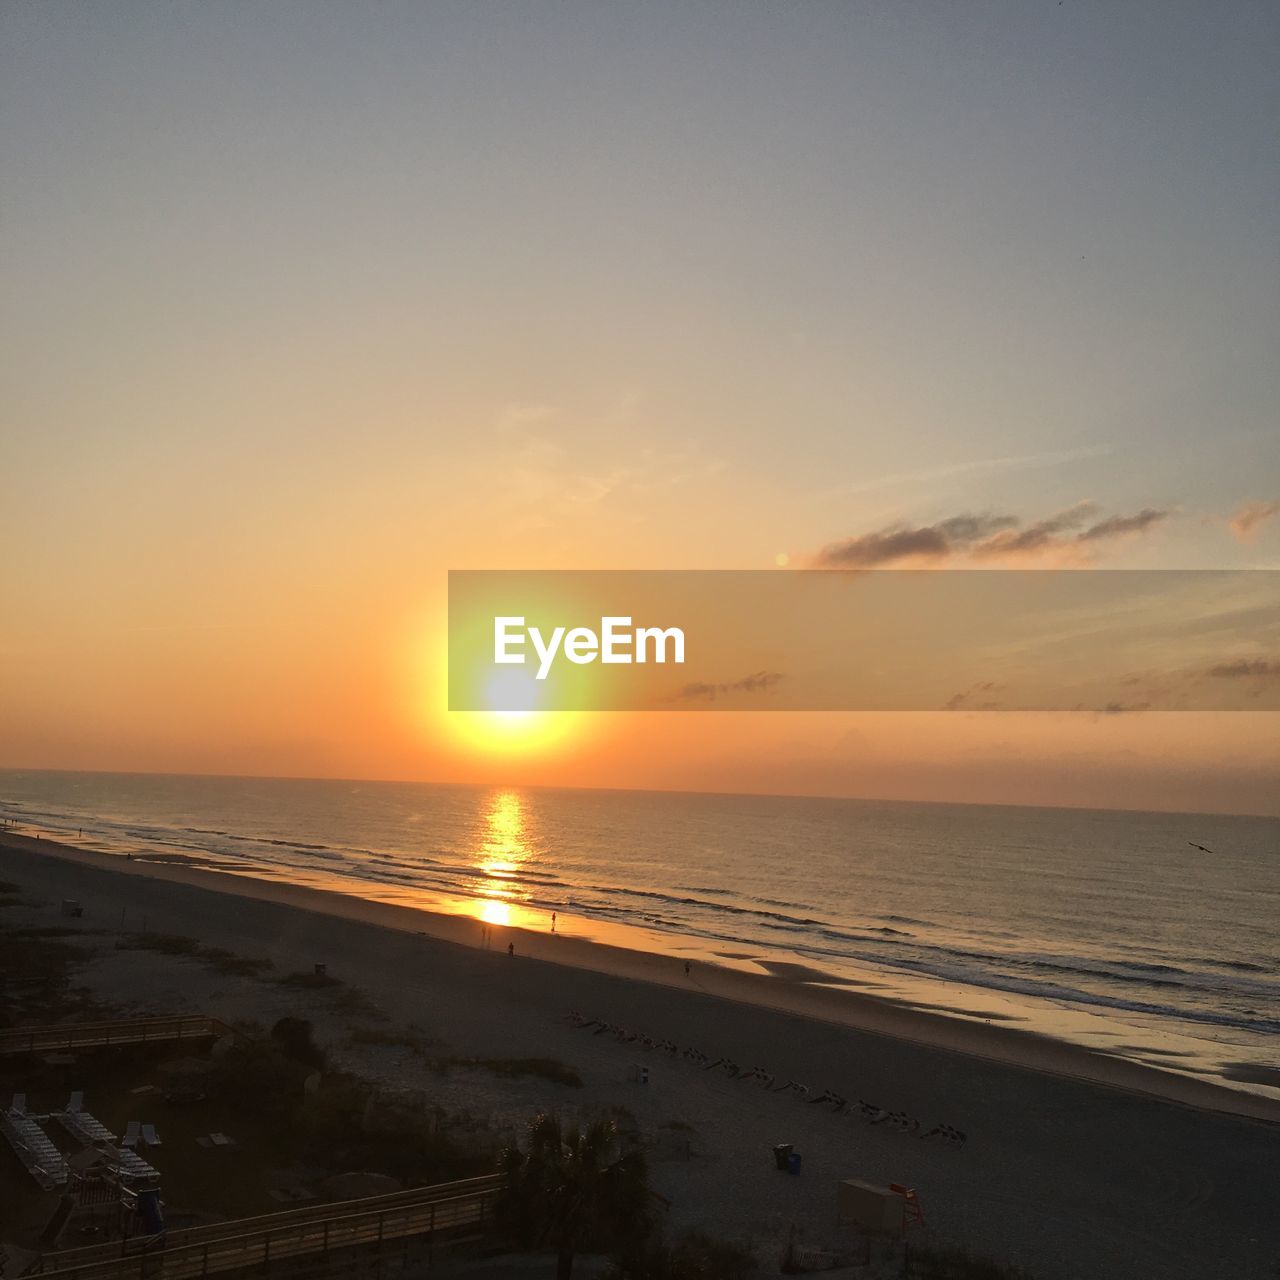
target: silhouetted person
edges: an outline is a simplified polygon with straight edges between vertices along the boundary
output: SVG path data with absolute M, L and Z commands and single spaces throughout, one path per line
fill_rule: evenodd
M 507 952 L 509 956 L 514 956 L 515 953 L 514 944 L 513 942 L 509 942 Z

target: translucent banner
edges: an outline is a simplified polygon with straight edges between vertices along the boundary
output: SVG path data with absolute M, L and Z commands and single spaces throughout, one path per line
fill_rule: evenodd
M 1115 714 L 1140 710 L 1280 710 L 1280 571 L 922 570 L 838 571 L 454 571 L 449 576 L 449 705 L 452 710 L 516 712 L 566 710 L 1070 710 Z

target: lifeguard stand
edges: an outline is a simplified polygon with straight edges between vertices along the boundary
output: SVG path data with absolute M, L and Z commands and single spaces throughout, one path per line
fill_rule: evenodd
M 924 1215 L 915 1190 L 900 1184 L 879 1185 L 853 1179 L 847 1179 L 838 1184 L 837 1223 L 857 1227 L 861 1232 L 883 1238 L 905 1237 L 912 1226 L 924 1226 Z
M 912 1225 L 924 1226 L 924 1217 L 922 1209 L 919 1203 L 916 1191 L 901 1184 L 890 1184 L 890 1190 L 903 1199 L 901 1226 L 904 1236 Z

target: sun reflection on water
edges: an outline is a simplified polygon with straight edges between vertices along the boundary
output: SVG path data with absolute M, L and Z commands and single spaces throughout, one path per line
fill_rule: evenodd
M 533 852 L 527 839 L 525 814 L 521 798 L 516 791 L 505 791 L 494 794 L 490 805 L 480 847 L 477 852 L 478 892 L 482 897 L 472 905 L 473 914 L 486 923 L 506 926 L 514 923 L 516 901 L 520 897 L 519 872 L 532 856 Z

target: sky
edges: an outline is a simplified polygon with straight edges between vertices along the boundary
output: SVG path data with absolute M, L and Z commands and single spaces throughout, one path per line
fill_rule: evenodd
M 466 568 L 729 568 L 1070 563 L 1132 568 L 1280 568 L 1280 83 L 1280 12 L 1273 4 L 766 4 L 76 3 L 45 0 L 0 6 L 0 472 L 0 765 L 757 791 L 1276 812 L 1280 729 L 1276 715 L 587 714 L 514 730 L 443 710 L 446 572 Z

